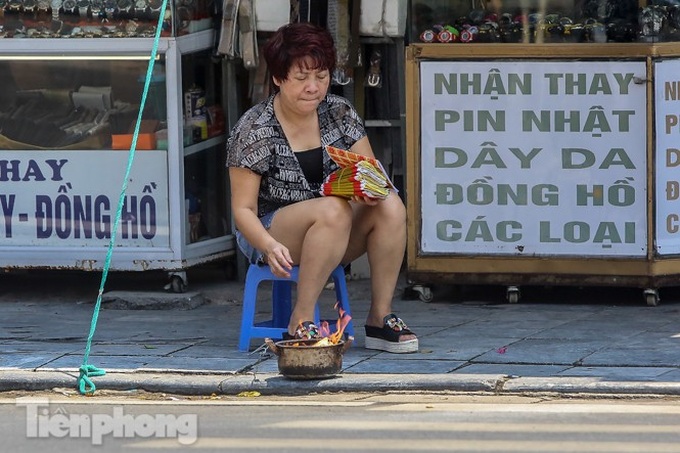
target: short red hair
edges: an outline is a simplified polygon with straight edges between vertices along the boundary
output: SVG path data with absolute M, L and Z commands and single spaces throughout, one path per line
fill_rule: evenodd
M 312 62 L 310 69 L 328 70 L 332 75 L 336 61 L 336 53 L 332 36 L 327 30 L 311 23 L 304 22 L 288 24 L 280 27 L 267 42 L 262 50 L 271 77 L 282 81 L 287 79 L 292 66 L 305 58 L 310 58 Z M 278 92 L 278 86 L 273 86 L 274 90 Z

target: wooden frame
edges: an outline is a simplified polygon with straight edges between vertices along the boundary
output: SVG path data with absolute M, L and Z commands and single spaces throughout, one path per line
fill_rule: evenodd
M 576 44 L 481 44 L 414 44 L 406 49 L 406 193 L 408 220 L 407 271 L 409 280 L 416 285 L 442 283 L 517 285 L 534 284 L 562 284 L 630 286 L 651 289 L 655 292 L 657 287 L 675 285 L 680 271 L 680 257 L 657 257 L 654 253 L 654 187 L 653 172 L 654 134 L 654 114 L 653 61 L 658 58 L 680 57 L 680 43 Z M 644 59 L 647 67 L 647 188 L 647 256 L 643 258 L 553 257 L 423 254 L 419 250 L 421 225 L 420 134 L 420 93 L 419 64 L 425 60 L 483 60 L 550 59 L 609 60 Z

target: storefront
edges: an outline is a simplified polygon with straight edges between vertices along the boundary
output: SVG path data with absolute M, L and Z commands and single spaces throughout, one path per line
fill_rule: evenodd
M 414 2 L 412 41 L 406 52 L 407 161 L 406 165 L 409 221 L 408 274 L 423 300 L 432 300 L 431 283 L 506 285 L 509 302 L 518 302 L 520 285 L 610 285 L 642 288 L 646 304 L 657 305 L 661 286 L 674 286 L 680 269 L 679 187 L 675 169 L 680 163 L 678 145 L 680 130 L 680 45 L 680 7 L 672 2 L 588 1 L 482 1 L 475 9 L 452 1 Z
M 111 237 L 143 91 L 148 74 L 150 81 L 116 237 L 110 269 L 123 271 L 166 270 L 172 273 L 172 289 L 183 291 L 186 267 L 234 255 L 223 162 L 226 127 L 224 118 L 223 61 L 214 57 L 213 4 L 196 1 L 167 7 L 152 74 L 147 73 L 162 1 L 110 2 L 10 2 L 4 4 L 0 45 L 0 172 L 0 269 L 36 268 L 102 270 Z
M 130 160 L 130 150 L 160 15 L 164 18 L 132 163 L 109 269 L 116 271 L 168 270 L 174 291 L 185 290 L 187 268 L 200 263 L 235 258 L 224 147 L 228 131 L 245 109 L 267 95 L 266 69 L 258 57 L 258 48 L 276 28 L 292 20 L 313 22 L 328 27 L 339 45 L 339 70 L 334 76 L 333 91 L 352 99 L 365 120 L 374 149 L 399 183 L 403 183 L 404 115 L 404 58 L 407 0 L 368 2 L 298 0 L 229 0 L 225 2 L 169 0 L 164 14 L 161 2 L 150 0 L 85 1 L 61 0 L 31 2 L 23 1 L 0 3 L 0 153 L 0 269 L 28 269 L 32 268 L 102 270 L 110 243 L 124 179 Z

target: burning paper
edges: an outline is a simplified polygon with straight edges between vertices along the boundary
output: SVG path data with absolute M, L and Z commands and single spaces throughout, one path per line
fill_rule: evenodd
M 322 321 L 320 328 L 320 332 L 321 336 L 326 338 L 333 344 L 337 344 L 343 337 L 344 330 L 352 319 L 343 309 L 339 307 L 339 303 L 337 301 L 334 308 L 338 311 L 339 316 L 336 322 L 336 327 L 334 332 L 332 333 L 327 321 Z
M 336 303 L 334 308 L 338 311 L 339 316 L 336 322 L 336 326 L 334 331 L 332 331 L 327 321 L 322 321 L 319 327 L 319 333 L 322 338 L 315 342 L 308 341 L 295 343 L 291 346 L 306 346 L 311 347 L 328 346 L 338 344 L 343 338 L 344 331 L 352 318 L 343 309 L 339 307 L 339 303 Z

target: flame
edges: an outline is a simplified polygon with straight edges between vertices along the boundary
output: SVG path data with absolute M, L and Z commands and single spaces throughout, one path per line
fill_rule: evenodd
M 336 327 L 335 332 L 332 333 L 327 321 L 322 322 L 320 328 L 320 332 L 321 336 L 327 338 L 331 344 L 337 344 L 343 338 L 343 334 L 345 329 L 351 320 L 351 316 L 349 316 L 339 305 L 337 301 L 334 307 L 338 312 L 339 316 L 336 322 Z
M 330 339 L 329 337 L 324 337 L 316 342 L 311 346 L 329 346 L 333 344 Z
M 343 339 L 344 330 L 352 319 L 339 305 L 339 301 L 333 306 L 338 312 L 339 317 L 336 322 L 336 327 L 334 332 L 332 332 L 328 322 L 326 321 L 321 322 L 319 329 L 319 333 L 322 338 L 318 341 L 312 344 L 298 343 L 293 344 L 292 346 L 300 346 L 304 345 L 313 346 L 325 346 L 337 344 Z

